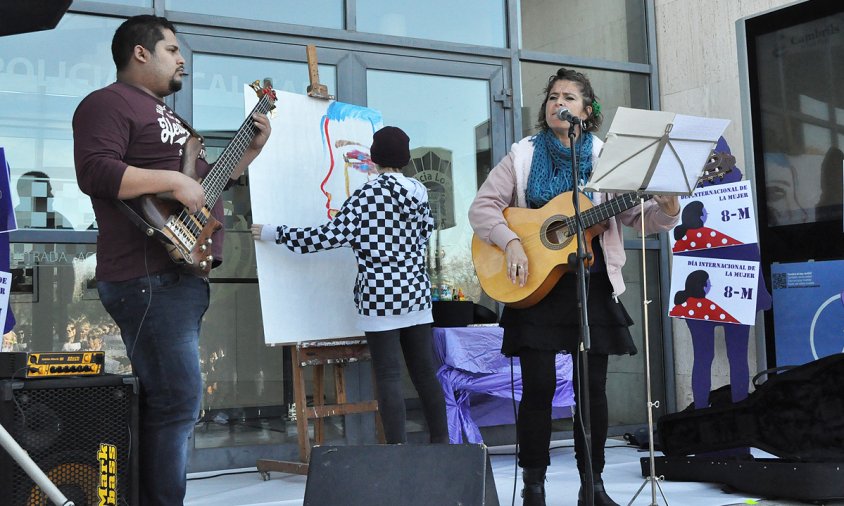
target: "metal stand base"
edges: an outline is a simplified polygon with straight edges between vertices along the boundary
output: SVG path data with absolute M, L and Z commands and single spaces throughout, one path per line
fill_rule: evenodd
M 651 482 L 652 489 L 658 489 L 665 505 L 668 506 L 668 502 L 665 496 L 659 483 L 663 479 L 660 475 L 660 477 L 647 476 L 644 480 L 642 484 L 628 504 L 628 506 L 631 506 L 647 484 Z M 654 494 L 651 501 L 650 506 L 658 506 L 656 500 L 655 494 Z
M 645 199 L 640 197 L 641 223 L 642 251 L 643 294 L 645 361 L 645 370 L 647 397 L 649 442 L 650 474 L 646 478 L 627 506 L 631 506 L 647 484 L 651 484 L 651 499 L 650 506 L 657 506 L 656 490 L 658 489 L 666 505 L 669 505 L 659 484 L 660 478 L 655 477 L 655 464 L 653 434 L 653 407 L 659 407 L 659 401 L 652 401 L 651 390 L 649 335 L 648 305 L 652 301 L 647 298 L 647 274 L 645 240 L 645 218 L 644 209 Z

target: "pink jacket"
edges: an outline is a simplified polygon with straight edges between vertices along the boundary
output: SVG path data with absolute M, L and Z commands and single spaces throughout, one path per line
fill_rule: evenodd
M 483 240 L 504 250 L 507 244 L 518 236 L 507 226 L 502 210 L 510 206 L 526 207 L 525 192 L 534 149 L 529 136 L 513 145 L 510 151 L 492 171 L 480 188 L 469 210 L 469 221 L 475 233 Z M 626 261 L 621 223 L 641 231 L 641 216 L 640 206 L 636 206 L 608 220 L 609 228 L 600 237 L 600 242 L 603 249 L 608 275 L 614 290 L 614 297 L 626 291 L 621 270 Z M 649 234 L 671 229 L 679 220 L 681 216 L 670 216 L 663 212 L 654 201 L 646 201 L 645 206 L 645 232 Z M 593 204 L 600 204 L 615 197 L 615 194 L 599 193 L 595 192 L 592 198 Z M 593 164 L 599 155 L 603 142 L 593 135 Z

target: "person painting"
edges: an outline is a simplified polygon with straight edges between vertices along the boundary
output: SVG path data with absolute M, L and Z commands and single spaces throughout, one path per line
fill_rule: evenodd
M 349 197 L 330 221 L 320 226 L 308 228 L 255 224 L 251 227 L 253 239 L 280 243 L 295 253 L 310 253 L 342 247 L 351 247 L 357 259 L 358 275 L 354 290 L 354 301 L 358 309 L 360 330 L 364 331 L 372 357 L 379 410 L 387 444 L 407 443 L 405 402 L 401 382 L 401 357 L 402 353 L 410 376 L 419 395 L 432 443 L 449 443 L 444 395 L 436 375 L 431 329 L 432 317 L 431 287 L 425 264 L 427 244 L 433 230 L 433 221 L 426 188 L 419 181 L 402 175 L 401 170 L 410 160 L 408 136 L 399 128 L 388 126 L 375 132 L 370 150 L 372 160 L 377 166 L 378 176 L 364 184 Z
M 142 15 L 129 18 L 117 28 L 111 45 L 118 81 L 88 95 L 76 109 L 73 119 L 75 162 L 79 188 L 90 196 L 98 225 L 96 278 L 100 300 L 119 328 L 134 372 L 140 380 L 139 505 L 181 505 L 184 501 L 189 438 L 198 416 L 202 391 L 198 346 L 201 319 L 210 304 L 208 279 L 173 262 L 161 241 L 147 236 L 121 209 L 122 201 L 149 194 L 169 194 L 192 214 L 205 207 L 204 189 L 196 180 L 180 172 L 182 149 L 191 134 L 191 128 L 164 103 L 165 98 L 181 89 L 186 66 L 172 23 L 161 17 Z M 233 171 L 229 185 L 240 176 L 262 149 L 271 131 L 266 115 L 252 115 L 255 134 Z M 212 235 L 214 263 L 222 261 L 222 230 Z M 197 173 L 203 177 L 210 170 L 203 150 L 196 162 Z M 222 222 L 222 201 L 218 200 L 211 212 Z
M 588 378 L 580 378 L 581 361 L 578 352 L 581 332 L 575 273 L 566 273 L 542 300 L 531 307 L 520 309 L 505 306 L 500 323 L 504 330 L 502 354 L 520 357 L 523 391 L 517 417 L 518 459 L 523 471 L 523 505 L 546 505 L 544 484 L 547 467 L 550 463 L 551 404 L 555 388 L 555 355 L 561 352 L 572 353 L 575 366 L 573 375 L 575 399 L 579 397 L 581 381 L 588 382 L 592 444 L 587 450 L 579 409 L 574 418 L 575 454 L 581 481 L 578 504 L 586 503 L 587 473 L 592 472 L 594 505 L 617 505 L 607 494 L 601 475 L 605 464 L 604 449 L 608 428 L 606 384 L 609 355 L 633 354 L 637 351 L 628 328 L 633 322 L 618 297 L 625 289 L 621 270 L 625 262 L 622 225 L 641 229 L 642 211 L 636 206 L 604 222 L 605 230 L 591 241 L 594 263 L 589 270 L 587 305 L 592 345 L 588 355 Z M 469 210 L 469 219 L 477 237 L 505 251 L 508 279 L 515 284 L 524 285 L 530 274 L 530 265 L 518 235 L 509 228 L 503 214 L 504 209 L 511 206 L 539 208 L 561 193 L 574 190 L 571 166 L 571 149 L 578 153 L 578 185 L 588 180 L 602 143 L 594 134 L 601 124 L 600 106 L 589 79 L 581 73 L 561 67 L 547 82 L 538 118 L 539 133 L 514 144 L 509 153 L 491 172 L 479 190 Z M 645 203 L 644 216 L 646 233 L 669 230 L 679 219 L 679 202 L 676 197 L 657 196 Z M 570 124 L 556 115 L 562 107 L 582 122 L 573 146 L 568 136 Z M 596 193 L 591 197 L 595 205 L 610 200 L 611 195 Z

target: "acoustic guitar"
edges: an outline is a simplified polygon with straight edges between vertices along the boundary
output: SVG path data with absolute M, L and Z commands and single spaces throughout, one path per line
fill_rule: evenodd
M 205 177 L 200 180 L 195 169 L 196 161 L 203 147 L 203 140 L 194 131 L 183 147 L 181 172 L 200 182 L 205 192 L 205 204 L 197 213 L 192 213 L 178 201 L 165 195 L 144 195 L 132 200 L 137 203 L 136 208 L 125 203 L 121 207 L 133 222 L 149 236 L 154 237 L 163 243 L 173 261 L 202 276 L 207 276 L 213 265 L 213 258 L 210 254 L 211 235 L 223 226 L 210 212 L 224 190 L 233 172 L 248 148 L 257 131 L 252 122 L 252 113 L 266 114 L 275 107 L 276 96 L 270 85 L 262 88 L 256 80 L 250 85 L 259 97 L 258 102 Z
M 543 299 L 565 273 L 574 268 L 569 263 L 569 256 L 577 250 L 573 197 L 573 192 L 566 192 L 554 198 L 540 209 L 509 207 L 503 213 L 509 227 L 519 237 L 528 260 L 529 274 L 525 287 L 512 283 L 507 275 L 506 255 L 500 248 L 486 242 L 474 235 L 472 241 L 472 257 L 476 273 L 482 288 L 491 298 L 514 308 L 530 307 Z M 591 253 L 591 240 L 603 231 L 601 224 L 611 217 L 634 207 L 654 196 L 646 193 L 631 192 L 622 194 L 595 207 L 585 194 L 578 195 L 587 253 Z M 734 167 L 735 158 L 729 154 L 713 152 L 705 165 L 703 174 L 697 182 L 710 181 L 722 177 Z M 594 263 L 590 258 L 588 265 Z

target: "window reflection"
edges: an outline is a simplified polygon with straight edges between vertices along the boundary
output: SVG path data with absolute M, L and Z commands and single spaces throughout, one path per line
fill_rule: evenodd
M 765 192 L 763 196 L 767 211 L 767 226 L 772 227 L 819 222 L 841 221 L 842 216 L 842 189 L 844 185 L 844 170 L 841 159 L 841 141 L 844 130 L 842 115 L 842 95 L 838 84 L 841 76 L 842 34 L 833 28 L 844 22 L 844 14 L 838 14 L 790 26 L 757 37 L 756 71 L 758 75 L 759 99 L 761 111 L 763 162 Z
M 385 125 L 398 125 L 409 134 L 412 162 L 404 171 L 426 184 L 437 224 L 429 249 L 429 274 L 433 284 L 447 283 L 453 288 L 461 288 L 465 295 L 475 301 L 493 305 L 481 292 L 473 267 L 470 249 L 472 230 L 468 222 L 467 213 L 479 185 L 479 171 L 484 178 L 490 165 L 488 127 L 490 120 L 488 81 L 382 71 L 368 71 L 367 76 L 368 106 L 382 113 Z M 438 111 L 434 117 L 430 111 Z
M 230 138 L 240 126 L 245 116 L 243 91 L 244 86 L 256 80 L 270 79 L 275 90 L 306 94 L 310 81 L 306 63 L 262 60 L 220 55 L 194 54 L 192 66 L 193 104 L 193 126 L 204 134 L 214 136 L 214 132 L 223 133 L 223 137 Z M 336 67 L 329 65 L 318 65 L 320 82 L 328 87 L 329 93 L 336 93 Z M 227 137 L 223 132 L 230 132 Z
M 73 228 L 83 231 L 93 224 L 93 213 L 89 199 L 79 191 L 75 177 L 71 123 L 73 113 L 80 100 L 93 90 L 106 86 L 116 79 L 110 49 L 110 41 L 120 20 L 116 19 L 67 14 L 53 30 L 4 37 L 0 39 L 0 98 L 0 142 L 11 170 L 12 187 L 15 192 L 15 210 L 21 228 Z M 26 182 L 30 177 L 23 174 L 42 174 L 39 181 Z
M 638 63 L 648 63 L 645 9 L 644 0 L 570 0 L 556 4 L 541 0 L 521 0 L 521 45 L 522 49 L 577 56 Z
M 170 11 L 192 12 L 207 15 L 305 25 L 318 27 L 342 29 L 344 25 L 344 0 L 311 0 L 307 2 L 302 2 L 294 0 L 252 0 L 247 3 L 222 0 L 166 0 L 165 8 Z
M 455 2 L 451 0 L 428 0 L 424 2 L 392 2 L 381 0 L 357 0 L 357 31 L 404 37 L 410 37 L 476 45 L 499 47 L 506 47 L 506 7 L 504 0 L 474 0 L 470 2 Z

